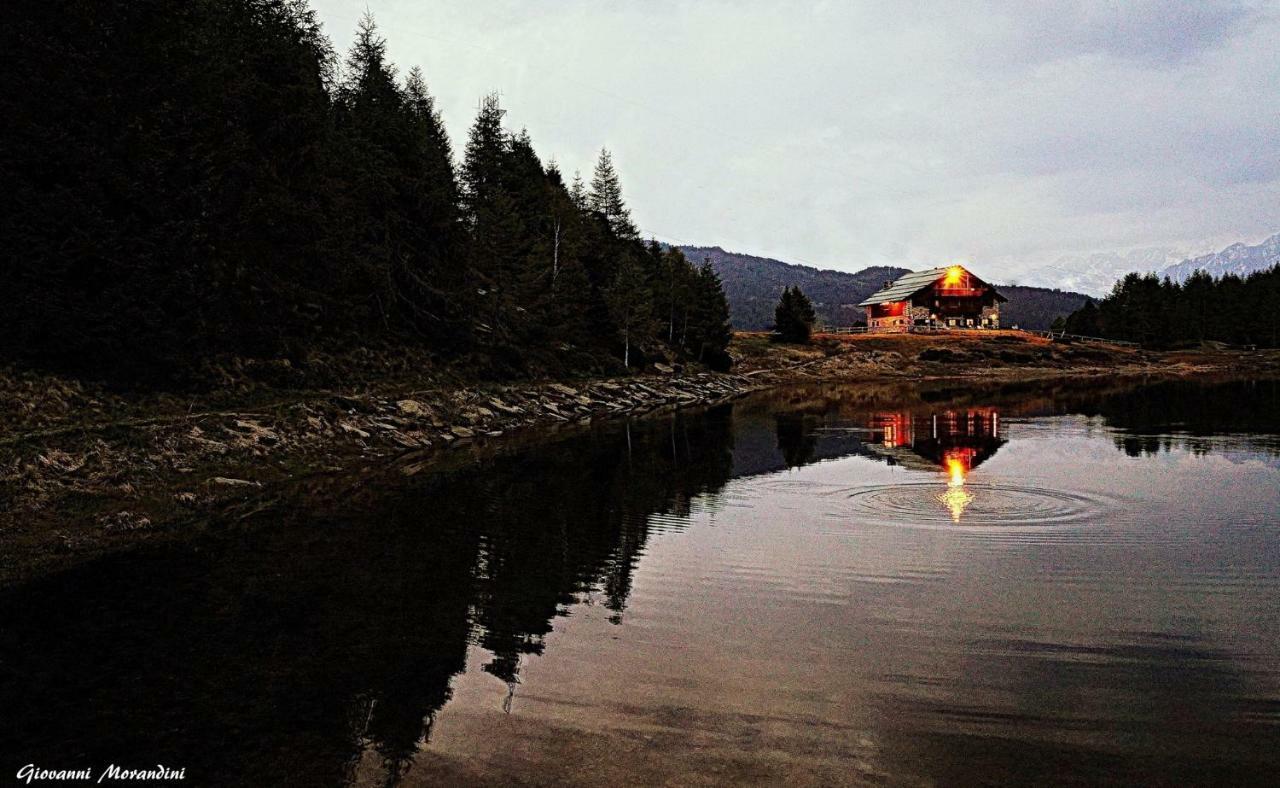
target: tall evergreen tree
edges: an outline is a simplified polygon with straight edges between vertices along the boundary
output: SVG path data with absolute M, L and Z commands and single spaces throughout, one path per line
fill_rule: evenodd
M 729 308 L 721 280 L 708 261 L 698 269 L 694 292 L 696 321 L 696 347 L 691 348 L 696 358 L 716 369 L 727 370 L 732 363 L 727 351 L 732 335 L 729 318 Z
M 521 243 L 524 233 L 515 201 L 504 178 L 504 168 L 511 152 L 510 139 L 503 129 L 502 120 L 505 113 L 496 94 L 489 94 L 482 99 L 479 112 L 470 130 L 462 171 L 464 217 L 471 235 L 467 259 L 478 322 L 477 327 L 491 347 L 507 345 L 515 332 L 516 308 L 513 279 L 522 257 Z
M 595 167 L 588 199 L 590 209 L 602 215 L 608 223 L 611 230 L 619 239 L 635 239 L 638 234 L 630 218 L 630 213 L 624 202 L 619 179 L 613 164 L 610 152 L 606 149 L 602 148 Z
M 581 211 L 589 210 L 587 189 L 579 171 L 575 171 L 573 180 L 569 191 L 569 195 L 574 205 Z
M 816 315 L 810 300 L 798 287 L 785 287 L 775 311 L 775 336 L 783 342 L 805 343 L 809 341 L 813 326 L 816 321 Z

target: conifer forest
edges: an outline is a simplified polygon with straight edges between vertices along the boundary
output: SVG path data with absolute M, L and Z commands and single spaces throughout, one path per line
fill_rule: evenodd
M 453 150 L 423 72 L 391 63 L 373 16 L 365 15 L 346 54 L 339 53 L 302 0 L 14 0 L 0 33 L 3 72 L 0 189 L 0 359 L 106 379 L 183 383 L 219 357 L 301 360 L 317 349 L 416 347 L 436 359 L 497 378 L 617 371 L 656 360 L 696 360 L 714 368 L 727 368 L 728 309 L 717 275 L 642 237 L 630 219 L 617 169 L 604 148 L 592 173 L 568 175 L 539 156 L 528 133 L 514 128 L 495 95 L 483 96 L 461 152 Z

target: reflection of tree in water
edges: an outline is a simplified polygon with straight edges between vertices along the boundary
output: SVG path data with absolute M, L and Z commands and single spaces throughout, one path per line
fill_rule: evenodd
M 381 780 L 393 785 L 405 774 L 450 695 L 450 680 L 465 668 L 468 643 L 478 642 L 494 655 L 484 669 L 515 687 L 523 655 L 541 653 L 552 619 L 588 592 L 602 592 L 614 621 L 620 621 L 654 513 L 686 514 L 694 497 L 723 487 L 732 466 L 730 408 L 633 427 L 629 447 L 622 435 L 603 433 L 436 477 L 409 490 L 364 482 L 328 491 L 321 515 L 318 491 L 303 486 L 246 530 L 229 518 L 223 533 L 172 547 L 161 546 L 97 560 L 51 578 L 0 590 L 0 707 L 26 710 L 19 724 L 0 724 L 0 750 L 64 768 L 115 762 L 182 764 L 194 783 L 340 785 L 375 765 Z
M 481 644 L 495 655 L 485 670 L 507 682 L 517 682 L 520 655 L 541 653 L 552 619 L 581 597 L 598 587 L 603 593 L 611 621 L 619 624 L 630 592 L 632 576 L 648 539 L 650 514 L 687 514 L 692 498 L 720 488 L 730 478 L 732 438 L 730 408 L 723 407 L 696 419 L 677 418 L 630 431 L 629 440 L 617 443 L 583 442 L 571 450 L 541 453 L 484 474 L 474 498 L 485 501 L 481 558 L 477 565 L 475 613 Z
M 1259 435 L 1280 436 L 1280 380 L 1254 381 L 1230 381 L 1208 385 L 1192 381 L 1166 381 L 1141 387 L 1132 387 L 1093 401 L 1082 402 L 1075 411 L 1085 415 L 1100 416 L 1119 433 L 1114 437 L 1117 448 L 1134 457 L 1182 449 L 1201 455 L 1223 448 L 1225 442 L 1245 443 L 1251 449 L 1280 457 L 1280 441 L 1257 439 Z
M 815 430 L 819 423 L 816 419 L 802 412 L 780 413 L 775 418 L 777 446 L 788 469 L 813 463 L 816 455 L 817 438 Z
M 622 621 L 635 571 L 659 514 L 687 515 L 696 497 L 719 490 L 735 470 L 731 410 L 726 406 L 702 415 L 633 425 L 630 436 L 605 432 L 414 482 L 312 480 L 244 524 L 230 514 L 199 539 L 92 561 L 51 577 L 0 591 L 0 708 L 24 710 L 0 723 L 0 750 L 61 768 L 123 762 L 183 764 L 194 783 L 338 785 L 372 764 L 389 785 L 405 774 L 449 696 L 451 679 L 465 669 L 468 644 L 479 643 L 493 655 L 485 670 L 516 687 L 523 657 L 541 652 L 555 617 L 584 596 L 600 594 L 613 621 Z M 1178 417 L 1191 434 L 1253 429 L 1280 413 L 1275 386 L 1229 388 L 1198 403 L 1189 392 L 1109 397 L 1096 409 L 1108 422 L 1135 434 Z M 739 450 L 738 464 L 756 472 L 869 449 L 867 432 L 814 431 L 859 413 L 884 411 L 883 402 L 850 399 L 848 412 L 796 401 L 809 416 L 774 418 L 776 408 L 751 424 L 763 438 Z

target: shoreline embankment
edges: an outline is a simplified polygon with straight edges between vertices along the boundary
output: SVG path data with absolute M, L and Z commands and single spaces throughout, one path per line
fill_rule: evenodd
M 180 537 L 184 525 L 302 477 L 395 463 L 407 474 L 425 472 L 462 448 L 530 445 L 569 428 L 713 405 L 757 391 L 795 383 L 867 384 L 922 381 L 1020 382 L 1061 378 L 1280 377 L 1280 352 L 1203 350 L 1159 352 L 1095 343 L 1062 345 L 1015 332 L 972 332 L 963 335 L 818 337 L 809 346 L 778 345 L 763 335 L 739 334 L 734 342 L 735 371 L 722 373 L 657 365 L 648 374 L 567 381 L 510 383 L 462 382 L 415 387 L 412 380 L 348 391 L 257 391 L 239 406 L 232 397 L 200 408 L 195 397 L 185 409 L 170 396 L 161 400 L 113 396 L 72 381 L 45 375 L 0 373 L 0 557 L 0 584 L 36 575 L 156 538 Z

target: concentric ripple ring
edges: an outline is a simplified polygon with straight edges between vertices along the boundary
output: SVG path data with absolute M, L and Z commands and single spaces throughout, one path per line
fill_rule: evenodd
M 1111 507 L 1108 501 L 1102 498 L 1047 488 L 999 483 L 974 483 L 955 488 L 942 483 L 907 483 L 867 487 L 845 492 L 848 508 L 839 514 L 866 520 L 906 526 L 1042 527 L 1080 525 L 1098 522 Z

